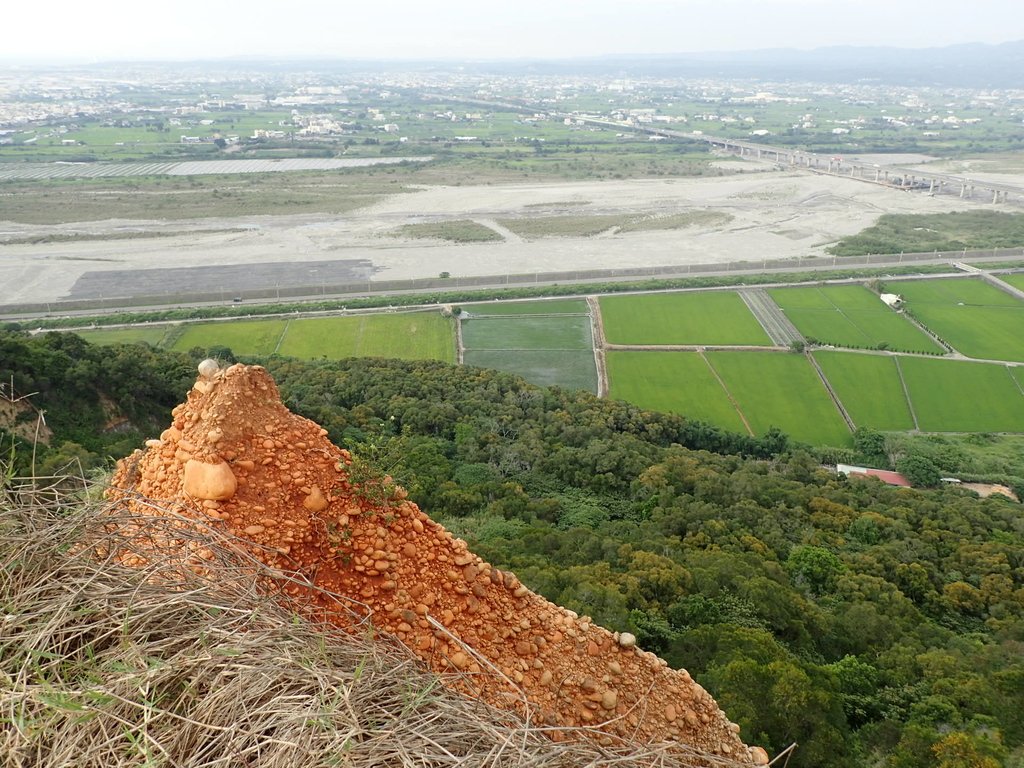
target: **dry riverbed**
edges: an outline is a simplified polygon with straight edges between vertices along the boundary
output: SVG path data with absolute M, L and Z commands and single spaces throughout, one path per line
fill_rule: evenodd
M 789 171 L 765 171 L 710 178 L 423 187 L 412 193 L 392 195 L 369 206 L 335 216 L 316 214 L 238 217 L 184 221 L 105 221 L 46 226 L 0 222 L 0 303 L 50 301 L 84 295 L 85 284 L 94 292 L 110 272 L 109 298 L 126 294 L 116 275 L 135 270 L 278 264 L 341 260 L 364 265 L 372 280 L 435 277 L 443 271 L 458 276 L 709 263 L 742 260 L 760 261 L 822 254 L 826 245 L 871 225 L 882 213 L 935 213 L 973 208 L 981 204 L 948 196 L 928 196 L 840 178 Z M 731 215 L 728 222 L 669 230 L 610 233 L 585 237 L 547 237 L 464 244 L 393 237 L 393 231 L 404 224 L 469 219 L 481 222 L 539 216 L 670 215 L 689 211 L 713 211 Z M 231 269 L 218 281 L 215 269 L 196 272 L 199 290 L 231 290 Z M 56 242 L 3 244 L 4 239 L 18 239 L 54 235 Z M 121 239 L 58 240 L 74 232 L 100 238 L 120 234 Z

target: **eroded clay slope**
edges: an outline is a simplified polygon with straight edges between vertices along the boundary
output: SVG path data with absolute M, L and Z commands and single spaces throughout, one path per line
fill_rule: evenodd
M 265 586 L 311 599 L 332 622 L 347 627 L 368 614 L 377 628 L 393 634 L 438 672 L 462 671 L 455 685 L 498 706 L 519 712 L 546 726 L 593 726 L 596 738 L 679 742 L 744 763 L 761 764 L 768 761 L 763 749 L 746 747 L 715 701 L 684 671 L 672 670 L 655 655 L 638 649 L 632 636 L 609 632 L 529 591 L 513 574 L 489 566 L 406 499 L 402 490 L 368 478 L 359 483 L 349 453 L 330 444 L 323 428 L 286 410 L 272 379 L 262 367 L 235 365 L 222 372 L 207 360 L 187 402 L 173 409 L 173 424 L 157 439 L 119 464 L 108 495 L 120 504 L 151 515 L 155 508 L 221 527 L 247 540 L 251 553 L 287 577 Z M 199 564 L 207 553 L 193 541 L 184 556 Z M 326 598 L 321 589 L 344 597 Z

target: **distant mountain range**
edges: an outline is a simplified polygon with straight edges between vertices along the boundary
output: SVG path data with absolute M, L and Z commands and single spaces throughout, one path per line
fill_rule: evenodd
M 495 72 L 606 73 L 620 72 L 626 75 L 738 78 L 771 81 L 787 80 L 849 83 L 860 81 L 899 85 L 987 88 L 1024 88 L 1024 40 L 994 45 L 976 43 L 920 49 L 848 46 L 819 48 L 811 50 L 769 49 L 748 51 L 688 53 L 655 55 L 614 55 L 591 58 L 483 63 L 475 66 Z
M 68 68 L 102 70 L 135 65 L 143 69 L 163 66 L 184 69 L 200 68 L 208 72 L 243 69 L 272 72 L 315 71 L 335 73 L 421 71 L 511 75 L 587 75 L 600 76 L 716 78 L 834 83 L 864 82 L 891 85 L 957 87 L 984 89 L 1024 89 L 1024 40 L 996 44 L 973 43 L 927 48 L 837 46 L 803 50 L 789 48 L 737 51 L 649 54 L 624 54 L 558 59 L 529 58 L 497 60 L 416 60 L 293 58 L 248 56 L 198 61 L 150 62 L 109 62 L 73 65 L 53 63 L 52 69 Z
M 1009 89 L 1024 88 L 1024 40 L 996 44 L 971 43 L 927 48 L 837 46 L 803 50 L 789 48 L 733 51 L 653 54 L 625 54 L 559 59 L 529 59 L 457 61 L 453 60 L 386 61 L 313 59 L 300 62 L 279 59 L 272 62 L 252 57 L 210 63 L 214 65 L 260 64 L 282 71 L 300 65 L 309 69 L 339 71 L 447 71 L 457 66 L 460 73 L 539 75 L 549 74 L 748 79 L 766 81 L 809 81 L 831 83 L 871 82 L 892 85 Z

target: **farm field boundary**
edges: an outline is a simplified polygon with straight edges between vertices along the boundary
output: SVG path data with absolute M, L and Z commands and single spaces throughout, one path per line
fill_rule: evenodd
M 440 312 L 368 313 L 341 318 L 285 316 L 274 319 L 110 329 L 92 332 L 93 338 L 111 343 L 135 339 L 177 348 L 225 346 L 242 355 L 278 354 L 301 357 L 365 355 L 438 359 L 510 371 L 538 384 L 579 388 L 633 402 L 641 407 L 675 412 L 735 431 L 761 434 L 774 425 L 803 443 L 849 446 L 851 429 L 863 426 L 886 431 L 1024 433 L 1024 367 L 936 357 L 923 353 L 814 349 L 809 356 L 793 354 L 791 347 L 711 344 L 736 305 L 744 322 L 756 327 L 756 321 L 735 291 L 720 291 L 635 294 L 623 296 L 484 302 L 464 306 L 457 324 L 441 317 Z M 696 334 L 694 344 L 620 345 L 601 340 L 606 307 L 618 304 L 633 313 L 618 322 L 628 325 L 635 316 L 657 332 L 661 326 Z M 957 286 L 999 293 L 1002 311 L 1013 310 L 1014 298 L 969 277 L 941 281 L 913 281 L 957 297 L 964 295 Z M 856 297 L 834 303 L 858 306 L 878 298 L 858 285 L 837 289 Z M 823 302 L 832 286 L 801 288 L 804 303 Z M 442 330 L 439 339 L 428 343 L 427 327 L 436 321 Z M 771 343 L 760 327 L 755 328 L 766 345 Z M 457 353 L 455 333 L 461 336 Z

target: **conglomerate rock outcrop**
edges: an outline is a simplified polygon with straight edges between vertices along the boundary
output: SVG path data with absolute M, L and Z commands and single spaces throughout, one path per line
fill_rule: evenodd
M 741 763 L 764 764 L 768 758 L 763 749 L 747 747 L 712 697 L 683 670 L 671 670 L 663 660 L 636 647 L 632 635 L 609 632 L 529 591 L 514 575 L 484 562 L 405 497 L 405 492 L 384 479 L 366 476 L 346 451 L 331 444 L 323 428 L 287 410 L 272 379 L 262 367 L 237 365 L 221 371 L 207 360 L 186 402 L 173 409 L 171 426 L 145 448 L 120 462 L 108 493 L 116 508 L 170 515 L 223 529 L 245 542 L 246 550 L 268 566 L 262 587 L 303 600 L 319 616 L 348 629 L 369 618 L 373 626 L 396 637 L 435 670 L 461 690 L 548 727 L 554 739 L 576 727 L 590 727 L 592 737 L 610 744 L 619 738 L 645 742 L 673 741 Z M 194 536 L 181 538 L 182 562 L 198 568 L 210 554 Z M 124 553 L 128 565 L 143 565 L 145 554 Z

